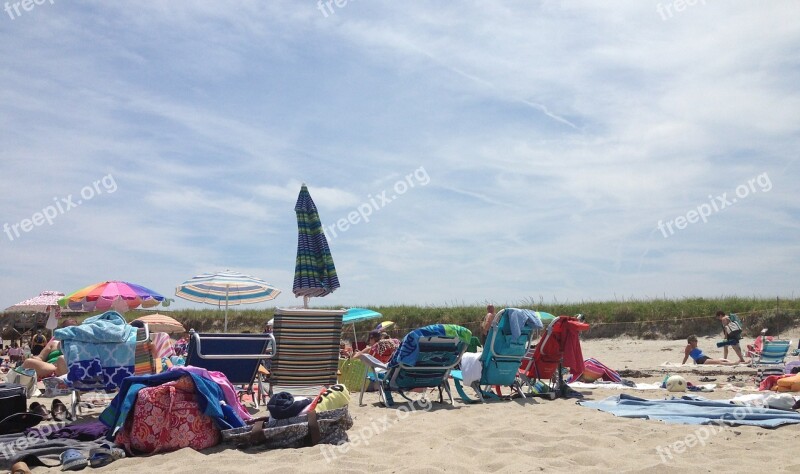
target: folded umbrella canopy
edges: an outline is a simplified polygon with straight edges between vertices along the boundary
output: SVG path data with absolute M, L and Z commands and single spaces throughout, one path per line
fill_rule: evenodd
M 295 208 L 298 226 L 298 242 L 295 273 L 293 285 L 293 292 L 296 297 L 304 296 L 304 306 L 308 308 L 308 297 L 321 297 L 331 293 L 340 286 L 332 256 L 322 226 L 318 212 L 305 184 L 303 184 L 299 193 Z
M 139 307 L 148 308 L 156 306 L 164 300 L 164 296 L 143 286 L 123 281 L 105 281 L 88 286 L 58 300 L 58 304 L 62 307 L 90 312 L 95 311 L 104 311 L 112 309 L 122 312 Z
M 222 272 L 208 273 L 198 275 L 178 286 L 175 293 L 179 297 L 192 301 L 216 305 L 225 304 L 224 332 L 227 332 L 228 306 L 233 305 L 256 303 L 271 300 L 277 297 L 282 292 L 263 280 L 237 272 L 227 271 Z

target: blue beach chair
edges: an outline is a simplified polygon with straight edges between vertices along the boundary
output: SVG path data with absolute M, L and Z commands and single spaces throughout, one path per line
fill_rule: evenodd
M 369 368 L 369 379 L 377 381 L 380 400 L 385 406 L 392 406 L 394 402 L 392 394 L 394 391 L 410 402 L 414 402 L 405 393 L 418 389 L 439 388 L 440 402 L 443 402 L 443 393 L 447 394 L 451 404 L 454 403 L 448 380 L 451 370 L 458 365 L 467 348 L 472 336 L 469 330 L 460 326 L 438 324 L 417 329 L 407 334 L 388 364 L 370 364 L 365 360 Z M 360 399 L 361 403 L 367 380 L 365 380 Z
M 221 334 L 209 333 L 198 333 L 191 329 L 186 359 L 186 365 L 199 367 L 211 371 L 217 371 L 223 373 L 234 386 L 241 385 L 240 398 L 243 393 L 251 395 L 257 409 L 259 405 L 259 400 L 265 398 L 268 394 L 264 387 L 264 379 L 259 372 L 259 367 L 263 361 L 271 359 L 275 354 L 275 340 L 272 334 L 266 333 Z M 256 382 L 258 386 L 258 394 L 252 389 Z
M 482 402 L 487 398 L 500 399 L 499 395 L 491 391 L 491 386 L 509 386 L 511 390 L 525 397 L 517 380 L 517 374 L 523 358 L 527 352 L 537 331 L 543 326 L 539 317 L 535 316 L 538 323 L 531 322 L 522 326 L 518 336 L 513 335 L 509 317 L 513 311 L 521 311 L 509 307 L 498 312 L 489 330 L 483 350 L 479 361 L 482 367 L 481 378 L 469 385 L 476 392 L 478 400 L 471 399 L 467 394 L 463 385 L 463 376 L 461 371 L 452 371 L 452 375 L 456 389 L 463 401 L 467 403 Z

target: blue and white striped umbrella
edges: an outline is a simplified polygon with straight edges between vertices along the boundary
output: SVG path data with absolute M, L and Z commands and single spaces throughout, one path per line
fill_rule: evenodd
M 268 301 L 277 297 L 281 291 L 263 280 L 237 272 L 228 271 L 213 273 L 205 273 L 194 277 L 178 286 L 175 292 L 176 296 L 192 301 L 217 305 L 225 301 L 225 317 L 224 330 L 227 331 L 227 314 L 229 305 L 247 304 Z

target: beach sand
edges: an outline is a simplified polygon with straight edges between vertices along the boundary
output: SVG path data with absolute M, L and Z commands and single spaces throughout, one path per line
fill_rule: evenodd
M 96 471 L 109 472 L 168 472 L 172 473 L 285 472 L 319 473 L 328 471 L 362 473 L 387 472 L 567 472 L 571 471 L 676 472 L 800 472 L 800 460 L 793 459 L 800 437 L 800 425 L 771 429 L 748 427 L 704 427 L 684 425 L 668 425 L 659 421 L 620 418 L 577 405 L 575 399 L 544 400 L 533 399 L 465 405 L 457 397 L 455 406 L 417 404 L 414 411 L 380 407 L 376 393 L 367 393 L 362 408 L 355 393 L 350 408 L 355 424 L 349 433 L 353 442 L 340 448 L 321 446 L 307 448 L 266 451 L 255 449 L 241 451 L 222 445 L 202 453 L 190 449 L 144 458 L 123 459 Z M 595 358 L 616 370 L 642 372 L 628 378 L 640 382 L 659 383 L 667 373 L 680 373 L 695 384 L 704 376 L 716 378 L 719 385 L 715 391 L 701 395 L 716 399 L 732 398 L 736 391 L 720 388 L 731 374 L 743 380 L 754 373 L 751 368 L 707 366 L 662 367 L 663 362 L 681 363 L 685 341 L 615 339 L 583 341 L 584 356 Z M 583 390 L 585 398 L 597 400 L 619 394 L 619 389 Z M 713 339 L 700 338 L 700 346 L 710 357 L 722 357 L 722 350 L 715 347 Z M 646 398 L 667 399 L 667 391 L 639 391 L 630 389 L 624 392 Z M 674 443 L 701 438 L 703 442 L 676 453 Z M 781 334 L 797 342 L 800 331 Z M 35 473 L 49 471 L 37 467 Z

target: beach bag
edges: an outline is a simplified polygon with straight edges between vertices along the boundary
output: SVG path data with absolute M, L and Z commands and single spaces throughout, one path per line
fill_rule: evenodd
M 43 382 L 45 389 L 44 396 L 49 398 L 67 395 L 69 395 L 71 391 L 69 385 L 65 379 L 61 377 L 47 377 L 41 381 Z
M 116 437 L 115 442 L 124 446 L 128 452 L 141 455 L 147 455 L 172 451 L 188 447 L 197 450 L 201 450 L 217 445 L 220 441 L 220 432 L 210 417 L 202 413 L 196 400 L 194 383 L 188 375 L 177 380 L 153 387 L 149 387 L 139 390 L 132 414 Z
M 21 385 L 13 383 L 0 383 L 0 420 L 19 413 L 23 413 L 27 411 L 26 388 Z
M 354 425 L 347 406 L 337 409 L 320 412 L 310 411 L 309 413 L 286 419 L 276 420 L 265 417 L 247 421 L 248 426 L 221 431 L 223 441 L 235 445 L 239 448 L 257 446 L 267 449 L 292 448 L 298 448 L 323 444 L 339 445 L 349 441 L 347 431 Z
M 339 370 L 338 383 L 343 384 L 351 392 L 359 392 L 367 377 L 368 367 L 360 359 L 339 359 Z
M 25 369 L 20 366 L 9 372 L 6 377 L 6 382 L 13 384 L 22 385 L 25 389 L 26 397 L 29 398 L 40 395 L 40 391 L 37 386 L 37 375 L 34 369 Z

